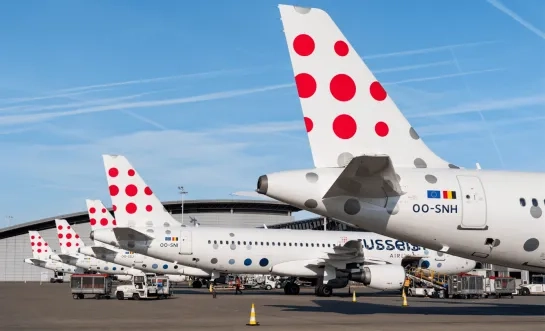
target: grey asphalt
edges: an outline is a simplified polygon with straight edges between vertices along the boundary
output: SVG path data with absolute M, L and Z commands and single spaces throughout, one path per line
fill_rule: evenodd
M 255 303 L 258 330 L 371 330 L 375 331 L 404 330 L 433 331 L 468 330 L 492 330 L 496 331 L 545 330 L 545 296 L 537 296 L 494 299 L 452 299 L 408 298 L 409 307 L 402 307 L 402 298 L 396 293 L 374 293 L 365 289 L 358 289 L 355 304 L 346 289 L 329 298 L 316 298 L 311 288 L 303 289 L 298 296 L 287 296 L 280 290 L 264 291 L 248 290 L 242 295 L 234 295 L 234 291 L 219 290 L 217 300 L 205 289 L 196 290 L 187 288 L 178 289 L 172 299 L 157 301 L 129 301 L 84 299 L 79 301 L 71 298 L 69 284 L 31 283 L 0 283 L 0 330 L 202 330 L 233 330 L 252 329 L 245 324 L 249 322 L 251 304 Z

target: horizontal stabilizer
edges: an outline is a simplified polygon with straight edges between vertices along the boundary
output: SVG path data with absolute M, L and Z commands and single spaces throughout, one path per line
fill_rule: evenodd
M 403 194 L 398 176 L 396 174 L 389 156 L 369 156 L 366 155 L 353 158 L 349 163 L 324 196 L 323 199 L 331 198 L 341 196 L 351 196 L 361 198 L 382 198 L 395 196 L 399 196 Z
M 108 255 L 116 255 L 118 252 L 108 248 L 101 246 L 94 246 L 92 247 L 91 247 L 93 251 L 97 256 Z
M 75 257 L 67 254 L 58 254 L 58 256 L 62 261 L 64 263 L 68 264 L 75 265 L 75 264 L 78 260 L 79 259 Z
M 136 230 L 132 228 L 124 227 L 116 227 L 118 228 L 113 228 L 113 230 L 115 234 L 117 239 L 121 241 L 148 241 L 154 239 L 154 237 L 141 232 Z

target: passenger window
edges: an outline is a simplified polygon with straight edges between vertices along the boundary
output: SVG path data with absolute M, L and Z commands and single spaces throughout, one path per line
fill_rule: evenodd
M 311 243 L 311 247 L 314 247 L 314 243 Z
M 266 242 L 266 245 L 269 246 L 269 242 Z
M 538 202 L 537 199 L 533 198 L 532 201 L 532 205 L 536 207 L 538 206 Z
M 211 240 L 208 240 L 208 244 L 211 244 Z
M 272 242 L 272 246 L 275 246 L 275 244 L 276 243 Z
M 290 248 L 292 245 L 291 241 L 289 244 Z
M 214 244 L 217 244 L 217 242 L 218 241 L 214 240 Z
M 283 246 L 286 246 L 286 243 L 284 241 Z
M 307 244 L 309 243 L 304 244 L 306 245 L 306 247 L 310 246 Z
M 264 245 L 264 242 L 261 242 L 261 245 Z
M 237 241 L 237 244 L 240 245 L 240 241 Z
M 329 245 L 328 243 L 327 247 L 331 247 L 330 243 Z
M 281 246 L 281 243 L 280 242 L 276 243 L 279 245 L 277 246 Z
M 524 198 L 520 198 L 520 202 L 521 206 L 525 207 L 526 205 L 525 199 Z
M 322 244 L 322 247 L 325 247 L 325 244 Z
M 223 241 L 220 241 L 220 244 L 223 244 Z
M 243 241 L 243 244 L 246 245 L 246 241 Z

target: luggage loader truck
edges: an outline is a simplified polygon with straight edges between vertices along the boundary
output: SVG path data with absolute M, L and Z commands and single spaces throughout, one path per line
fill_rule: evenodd
M 118 300 L 131 299 L 135 300 L 146 299 L 163 299 L 171 296 L 170 280 L 165 276 L 157 276 L 154 274 L 144 274 L 146 275 L 134 276 L 131 284 L 127 285 L 119 285 L 116 289 L 116 297 Z

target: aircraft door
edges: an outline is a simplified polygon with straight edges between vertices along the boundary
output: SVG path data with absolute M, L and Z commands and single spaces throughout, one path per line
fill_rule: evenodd
M 474 229 L 487 230 L 487 213 L 486 200 L 483 186 L 479 178 L 475 176 L 457 176 L 460 187 L 461 193 L 460 199 L 462 200 L 462 219 L 461 224 L 457 229 Z
M 179 248 L 180 249 L 179 253 L 185 255 L 191 255 L 192 253 L 192 232 L 190 231 L 183 231 L 182 229 L 181 234 L 179 239 L 180 243 Z

